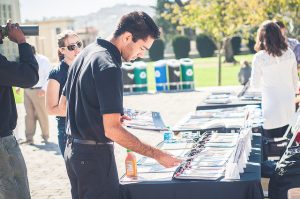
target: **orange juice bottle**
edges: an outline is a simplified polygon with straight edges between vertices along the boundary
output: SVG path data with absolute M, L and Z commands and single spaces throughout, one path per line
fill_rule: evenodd
M 132 151 L 127 149 L 127 156 L 125 160 L 126 171 L 126 175 L 127 177 L 136 178 L 137 176 L 137 163 L 136 158 L 133 152 Z

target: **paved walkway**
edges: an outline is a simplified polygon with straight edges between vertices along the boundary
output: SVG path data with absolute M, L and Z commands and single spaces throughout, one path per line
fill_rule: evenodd
M 49 144 L 41 143 L 40 128 L 38 128 L 35 137 L 35 145 L 31 146 L 22 144 L 21 147 L 27 165 L 28 175 L 32 197 L 34 199 L 56 199 L 71 198 L 69 181 L 66 172 L 63 159 L 59 151 L 57 143 L 57 139 L 56 122 L 54 117 L 50 117 L 50 135 Z M 172 126 L 182 118 L 186 114 L 195 110 L 197 104 L 202 101 L 207 94 L 208 91 L 212 91 L 212 88 L 207 88 L 200 91 L 188 92 L 170 93 L 135 95 L 124 96 L 124 107 L 132 108 L 142 110 L 148 110 L 157 111 L 161 113 L 164 120 L 167 125 Z M 162 134 L 157 132 L 136 130 L 130 129 L 131 133 L 132 132 L 142 140 L 152 145 L 158 144 L 163 138 Z M 115 147 L 115 153 L 119 176 L 121 176 L 124 172 L 124 162 L 126 155 L 126 150 L 122 147 L 116 144 Z M 19 137 L 24 138 L 24 119 L 25 111 L 23 105 L 18 105 L 18 111 L 19 115 L 18 126 L 16 130 Z
M 69 181 L 67 176 L 63 159 L 59 151 L 57 143 L 57 135 L 55 118 L 51 116 L 50 118 L 50 142 L 46 145 L 41 142 L 41 133 L 39 127 L 35 136 L 35 145 L 31 146 L 22 143 L 21 147 L 27 166 L 29 182 L 32 196 L 33 199 L 56 199 L 71 198 Z M 186 114 L 195 110 L 196 106 L 207 94 L 203 91 L 199 92 L 190 92 L 168 93 L 155 94 L 135 95 L 124 96 L 124 107 L 132 108 L 142 110 L 148 110 L 157 111 L 161 113 L 164 120 L 167 125 L 172 126 Z M 152 145 L 158 144 L 163 138 L 162 134 L 157 132 L 128 129 L 142 140 Z M 126 155 L 126 150 L 122 147 L 116 144 L 115 147 L 115 153 L 119 176 L 121 176 L 124 172 L 124 163 Z M 24 107 L 21 103 L 18 107 L 18 111 L 19 117 L 17 131 L 17 136 L 24 139 L 24 118 L 25 112 Z

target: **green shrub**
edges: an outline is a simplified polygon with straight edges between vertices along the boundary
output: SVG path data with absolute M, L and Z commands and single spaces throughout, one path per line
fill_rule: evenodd
M 153 44 L 149 50 L 149 56 L 152 61 L 155 61 L 160 60 L 164 58 L 164 47 L 165 49 L 164 41 L 162 39 L 158 39 L 156 40 L 155 40 Z
M 177 36 L 173 39 L 172 43 L 173 49 L 176 59 L 185 58 L 189 57 L 190 45 L 190 41 L 188 37 L 184 36 Z
M 234 55 L 236 55 L 240 54 L 241 42 L 241 37 L 239 36 L 233 36 L 231 40 L 232 48 Z
M 248 44 L 247 45 L 249 49 L 250 53 L 255 54 L 253 53 L 257 53 L 256 52 L 254 48 L 256 42 L 255 41 L 253 38 L 249 38 L 248 40 Z
M 200 57 L 212 57 L 214 54 L 215 49 L 216 51 L 216 46 L 212 39 L 208 36 L 205 34 L 198 34 L 196 40 L 196 46 L 199 53 Z

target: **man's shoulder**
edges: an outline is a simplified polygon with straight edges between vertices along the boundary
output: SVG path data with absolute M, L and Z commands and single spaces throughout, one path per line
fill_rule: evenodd
M 35 56 L 37 60 L 37 61 L 40 65 L 41 63 L 46 64 L 47 62 L 47 65 L 50 65 L 50 59 L 49 61 L 48 57 L 45 56 L 40 54 L 36 54 Z
M 36 58 L 37 57 L 40 59 L 44 60 L 48 60 L 49 61 L 48 57 L 47 57 L 44 55 L 40 54 L 36 54 Z
M 111 55 L 107 49 L 96 43 L 94 43 L 90 45 L 84 50 L 87 51 L 83 53 L 83 56 L 86 58 L 90 59 L 91 62 L 96 66 L 106 66 L 117 67 L 113 60 L 113 59 Z M 103 69 L 107 68 L 108 67 L 103 67 Z

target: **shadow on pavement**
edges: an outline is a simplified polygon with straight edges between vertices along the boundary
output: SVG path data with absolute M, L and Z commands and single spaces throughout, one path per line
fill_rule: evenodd
M 48 142 L 44 144 L 33 144 L 32 146 L 37 148 L 43 150 L 51 152 L 51 151 L 56 152 L 55 155 L 61 155 L 61 153 L 59 148 L 57 144 L 53 142 Z

